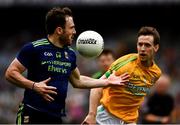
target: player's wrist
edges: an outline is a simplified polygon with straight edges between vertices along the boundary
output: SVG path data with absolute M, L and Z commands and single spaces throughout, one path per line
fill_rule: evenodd
M 36 82 L 33 82 L 31 89 L 32 90 L 34 90 Z
M 103 79 L 105 87 L 106 86 L 108 86 L 110 84 L 108 79 Z
M 158 122 L 162 122 L 162 117 L 157 117 L 156 121 Z
M 96 113 L 94 112 L 89 112 L 88 114 L 91 116 L 95 117 L 96 115 Z

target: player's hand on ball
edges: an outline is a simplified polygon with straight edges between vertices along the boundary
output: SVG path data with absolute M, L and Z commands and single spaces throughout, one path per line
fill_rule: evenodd
M 129 80 L 130 75 L 127 73 L 121 74 L 123 75 L 117 76 L 115 75 L 115 71 L 113 71 L 113 72 L 108 78 L 109 85 L 122 85 L 126 84 Z
M 58 88 L 51 86 L 47 86 L 48 82 L 52 79 L 50 78 L 47 79 L 42 81 L 34 84 L 34 86 L 33 90 L 34 90 L 42 96 L 45 100 L 50 102 L 54 101 L 54 98 L 50 95 L 54 94 L 52 95 L 57 95 L 56 89 Z

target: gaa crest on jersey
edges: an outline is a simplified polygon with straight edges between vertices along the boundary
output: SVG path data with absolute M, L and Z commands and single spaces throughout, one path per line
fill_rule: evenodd
M 61 58 L 61 53 L 60 52 L 56 52 L 56 58 Z
M 65 50 L 65 58 L 68 59 L 69 59 L 69 56 L 67 52 Z
M 54 55 L 50 52 L 44 52 L 44 56 L 48 56 L 49 57 Z

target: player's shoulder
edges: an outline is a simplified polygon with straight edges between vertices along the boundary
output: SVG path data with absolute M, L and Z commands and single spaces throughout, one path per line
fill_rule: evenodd
M 34 50 L 40 47 L 49 45 L 50 44 L 46 38 L 43 38 L 41 39 L 29 42 L 26 43 L 22 48 L 22 50 L 28 50 L 26 51 L 33 50 Z
M 155 64 L 154 67 L 157 71 L 160 75 L 162 71 L 161 70 L 159 66 Z
M 158 79 L 161 75 L 162 73 L 162 72 L 158 65 L 154 63 L 153 67 L 152 68 L 152 69 L 156 75 Z
M 26 45 L 25 43 L 21 49 L 22 50 L 32 50 L 33 48 L 32 42 L 27 42 Z
M 127 64 L 136 60 L 137 60 L 138 55 L 135 53 L 130 53 L 132 54 L 128 54 L 123 56 L 119 58 L 111 64 L 110 69 L 111 70 L 117 69 Z
M 39 39 L 32 42 L 31 43 L 34 48 L 39 47 L 50 45 L 50 43 L 47 38 L 41 38 L 43 39 Z
M 151 74 L 152 82 L 155 83 L 160 77 L 162 73 L 161 69 L 159 67 L 155 62 L 154 60 L 153 65 L 154 66 L 149 67 L 149 70 Z
M 138 56 L 138 54 L 136 53 L 129 53 L 131 54 L 127 54 L 123 56 L 119 57 L 119 59 L 127 59 L 132 57 L 137 58 Z
M 116 63 L 118 63 L 126 61 L 133 61 L 137 59 L 138 58 L 138 54 L 136 53 L 129 53 L 131 54 L 127 54 L 118 58 L 115 62 Z
M 67 49 L 70 51 L 75 52 L 75 51 L 71 46 L 67 46 Z
M 67 46 L 67 50 L 71 53 L 72 53 L 76 55 L 76 53 L 74 49 L 70 46 Z

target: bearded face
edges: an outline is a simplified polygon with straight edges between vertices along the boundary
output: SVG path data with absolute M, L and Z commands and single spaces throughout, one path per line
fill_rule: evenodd
M 74 36 L 76 33 L 74 22 L 72 17 L 71 16 L 67 16 L 66 18 L 66 22 L 65 27 L 63 30 L 63 33 L 59 36 L 59 40 L 60 40 L 62 44 L 67 45 L 71 45 L 74 38 Z

